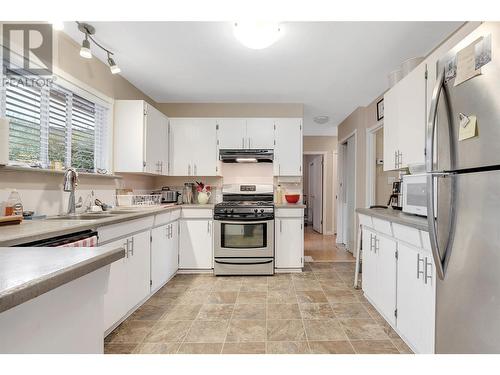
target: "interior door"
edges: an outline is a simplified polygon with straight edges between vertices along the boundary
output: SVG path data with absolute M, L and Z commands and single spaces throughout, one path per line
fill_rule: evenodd
M 355 162 L 356 154 L 354 136 L 351 136 L 347 141 L 346 155 L 344 172 L 345 174 L 344 188 L 345 200 L 345 219 L 344 223 L 345 227 L 345 243 L 348 251 L 352 253 L 355 247 L 355 236 L 356 234 L 355 225 Z
M 151 282 L 152 280 L 151 291 L 156 290 L 169 279 L 169 260 L 170 247 L 169 234 L 169 225 L 164 225 L 151 230 Z
M 219 143 L 219 149 L 241 149 L 246 148 L 246 119 L 242 118 L 226 118 L 222 119 L 218 119 L 217 122 L 218 126 L 218 130 L 217 134 Z
M 274 119 L 270 118 L 248 118 L 247 121 L 247 130 L 246 134 L 247 142 L 247 148 L 252 149 L 274 149 Z
M 323 225 L 322 221 L 323 217 L 323 156 L 316 156 L 313 160 L 312 167 L 310 170 L 310 178 L 312 178 L 312 189 L 313 197 L 312 195 L 313 207 L 313 230 L 319 233 L 323 233 Z
M 189 149 L 192 154 L 193 166 L 192 176 L 217 176 L 217 163 L 218 159 L 217 150 L 217 132 L 216 128 L 217 122 L 213 119 L 193 119 L 191 123 L 192 131 L 190 139 L 188 139 L 189 144 Z

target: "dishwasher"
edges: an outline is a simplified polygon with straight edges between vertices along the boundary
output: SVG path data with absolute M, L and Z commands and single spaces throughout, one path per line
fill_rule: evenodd
M 18 245 L 13 246 L 15 247 L 96 247 L 98 243 L 98 233 L 93 230 L 86 230 L 82 231 L 41 240 L 25 243 Z

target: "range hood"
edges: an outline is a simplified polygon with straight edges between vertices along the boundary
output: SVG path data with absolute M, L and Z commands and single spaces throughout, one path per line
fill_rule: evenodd
M 220 160 L 225 163 L 273 163 L 273 150 L 265 149 L 221 149 L 219 155 Z

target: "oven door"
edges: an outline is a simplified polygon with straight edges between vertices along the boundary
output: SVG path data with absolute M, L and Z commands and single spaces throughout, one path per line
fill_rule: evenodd
M 235 258 L 256 257 L 274 257 L 274 220 L 248 221 L 215 220 L 215 257 Z

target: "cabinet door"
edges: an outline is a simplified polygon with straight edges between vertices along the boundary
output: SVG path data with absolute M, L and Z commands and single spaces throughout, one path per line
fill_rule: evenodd
M 373 301 L 375 300 L 376 282 L 376 268 L 377 266 L 375 254 L 372 245 L 374 241 L 375 236 L 374 232 L 368 229 L 363 228 L 362 233 L 362 288 L 367 298 Z
M 219 143 L 219 149 L 241 149 L 245 148 L 246 142 L 246 119 L 236 118 L 226 118 L 217 120 L 218 128 L 217 134 Z
M 398 150 L 398 138 L 399 128 L 401 125 L 399 121 L 399 85 L 397 84 L 384 94 L 384 115 L 383 122 L 384 120 L 383 143 L 383 152 L 384 162 L 383 167 L 384 171 L 392 170 L 396 169 L 396 154 Z
M 275 176 L 302 176 L 302 119 L 290 118 L 288 119 L 276 119 L 275 124 L 275 138 L 276 144 L 274 150 L 274 155 L 275 159 L 273 164 Z
M 151 290 L 156 290 L 168 280 L 170 276 L 170 244 L 170 224 L 151 229 Z
M 376 250 L 377 266 L 376 270 L 377 278 L 375 297 L 374 302 L 377 306 L 388 322 L 394 325 L 396 321 L 395 317 L 396 301 L 397 261 L 396 257 L 397 243 L 391 239 L 377 235 L 375 246 Z
M 122 318 L 128 311 L 125 297 L 127 280 L 126 262 L 127 258 L 126 257 L 116 261 L 111 264 L 107 290 L 104 296 L 104 330 L 107 330 Z M 126 246 L 126 238 L 107 244 L 107 246 L 114 247 Z
M 248 118 L 247 121 L 246 144 L 246 148 L 253 149 L 274 149 L 274 119 L 270 118 Z
M 179 268 L 186 269 L 211 269 L 213 264 L 212 220 L 180 220 L 180 226 L 179 253 Z
M 412 164 L 421 164 L 425 163 L 425 157 L 424 153 L 425 145 L 426 117 L 426 90 L 427 86 L 426 71 L 426 64 L 420 64 L 397 84 L 398 88 L 398 124 L 399 128 L 398 139 L 399 148 L 401 155 L 401 167 L 406 167 Z
M 132 252 L 130 252 L 126 262 L 127 282 L 127 288 L 125 291 L 127 302 L 127 311 L 131 309 L 144 299 L 150 292 L 150 263 L 150 231 L 148 230 L 135 235 L 132 238 L 133 243 L 131 245 Z
M 170 228 L 170 235 L 168 249 L 167 274 L 169 279 L 175 275 L 178 269 L 179 265 L 179 223 L 180 222 L 176 221 L 169 224 Z
M 303 219 L 297 218 L 277 218 L 275 221 L 275 268 L 303 268 Z
M 433 354 L 435 351 L 435 317 L 436 313 L 435 309 L 436 293 L 435 267 L 431 254 L 426 254 L 422 253 L 422 257 L 424 257 L 424 281 L 423 286 L 421 283 L 421 308 L 422 312 L 420 317 L 422 326 L 421 327 L 421 335 L 420 346 L 417 348 L 420 353 Z
M 213 119 L 196 119 L 192 121 L 191 125 L 193 129 L 190 141 L 189 149 L 192 154 L 193 166 L 192 165 L 193 170 L 192 175 L 197 176 L 217 176 L 217 162 L 218 158 L 217 151 L 217 138 L 216 121 Z
M 188 176 L 193 175 L 192 165 L 192 154 L 195 147 L 193 140 L 194 127 L 192 125 L 191 119 L 186 119 L 172 118 L 170 122 L 170 174 L 173 176 Z
M 398 285 L 397 292 L 398 315 L 397 322 L 397 328 L 407 341 L 411 343 L 413 348 L 418 350 L 421 339 L 421 329 L 422 323 L 421 318 L 421 293 L 423 282 L 423 264 L 424 260 L 418 250 L 399 242 L 398 263 L 398 272 L 397 281 Z
M 157 174 L 167 174 L 168 162 L 168 123 L 166 117 L 159 111 L 146 103 L 145 105 L 144 126 L 145 138 L 144 151 L 145 155 L 144 159 L 146 164 L 144 168 L 145 172 Z

